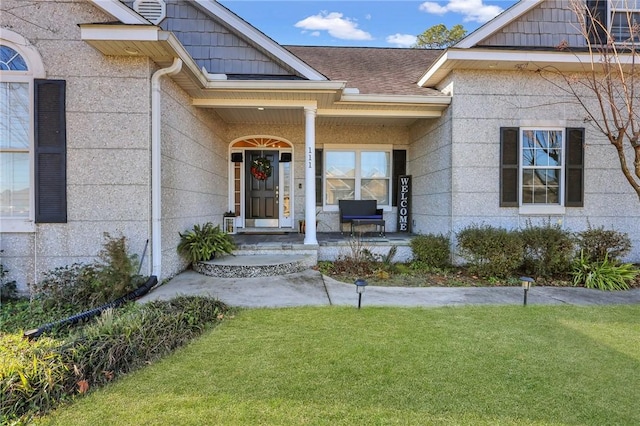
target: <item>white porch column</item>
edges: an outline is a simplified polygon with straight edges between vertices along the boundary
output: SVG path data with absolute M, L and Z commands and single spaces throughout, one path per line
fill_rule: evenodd
M 305 119 L 305 212 L 306 230 L 304 242 L 305 245 L 317 245 L 316 228 L 316 207 L 315 168 L 315 127 L 316 107 L 304 107 Z

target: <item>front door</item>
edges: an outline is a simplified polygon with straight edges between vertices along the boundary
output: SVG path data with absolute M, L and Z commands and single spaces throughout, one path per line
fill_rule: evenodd
M 279 227 L 279 178 L 278 151 L 257 150 L 255 151 L 246 151 L 246 168 L 245 166 L 246 197 L 245 201 L 246 213 L 245 222 L 247 227 Z M 263 171 L 266 163 L 263 159 L 267 160 L 271 167 L 271 174 L 265 178 L 260 172 L 252 169 L 256 162 L 263 165 Z

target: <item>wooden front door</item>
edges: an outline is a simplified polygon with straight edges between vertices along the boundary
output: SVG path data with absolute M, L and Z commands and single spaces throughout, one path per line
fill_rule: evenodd
M 246 163 L 245 172 L 246 192 L 246 219 L 247 226 L 264 227 L 279 227 L 279 200 L 278 151 L 255 150 L 257 151 L 246 151 Z M 255 177 L 251 170 L 254 160 L 265 157 L 271 163 L 271 175 L 265 179 L 261 180 Z

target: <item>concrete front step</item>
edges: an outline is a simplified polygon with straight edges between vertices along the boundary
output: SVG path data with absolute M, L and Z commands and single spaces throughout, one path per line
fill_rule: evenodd
M 313 266 L 317 263 L 317 252 L 314 254 L 298 254 L 288 253 L 284 256 L 282 253 L 272 254 L 252 254 L 223 256 L 210 261 L 198 262 L 193 265 L 194 270 L 204 275 L 225 278 L 243 278 L 276 276 L 294 273 L 301 272 Z

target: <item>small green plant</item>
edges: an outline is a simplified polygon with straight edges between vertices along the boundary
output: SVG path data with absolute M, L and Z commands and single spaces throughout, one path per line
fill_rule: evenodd
M 602 261 L 596 261 L 588 259 L 582 251 L 580 256 L 574 263 L 572 273 L 574 286 L 578 286 L 583 285 L 587 288 L 592 288 L 602 290 L 627 290 L 631 281 L 633 281 L 639 272 L 635 266 L 629 263 L 619 264 L 613 261 L 609 260 L 607 254 Z
M 6 277 L 9 271 L 6 269 L 2 263 L 0 263 L 0 304 L 10 300 L 13 300 L 17 298 L 17 283 L 13 280 L 9 281 Z M 2 254 L 5 250 L 0 250 L 0 260 Z
M 533 226 L 529 222 L 525 229 L 521 230 L 520 234 L 523 244 L 523 269 L 526 274 L 530 274 L 540 277 L 567 276 L 571 269 L 571 262 L 575 251 L 574 244 L 571 233 L 564 230 L 558 225 L 553 225 L 549 223 L 544 226 Z
M 210 221 L 202 225 L 195 224 L 193 229 L 180 234 L 181 240 L 177 248 L 178 252 L 188 258 L 190 262 L 207 261 L 219 254 L 225 254 L 232 253 L 235 247 L 232 238 L 221 230 L 220 226 L 214 226 Z
M 523 250 L 523 243 L 518 233 L 486 225 L 482 226 L 471 225 L 457 233 L 458 247 L 461 256 L 467 261 L 470 272 L 485 277 L 505 278 L 516 273 L 522 262 Z
M 606 256 L 611 261 L 618 260 L 629 252 L 631 248 L 631 242 L 627 234 L 612 230 L 605 230 L 604 227 L 594 228 L 589 224 L 588 229 L 584 231 L 577 233 L 576 237 L 579 251 L 583 254 L 586 259 L 590 261 L 604 261 Z
M 418 236 L 412 239 L 410 243 L 414 259 L 430 267 L 437 268 L 448 268 L 451 264 L 450 239 L 442 234 L 438 235 L 430 234 Z

